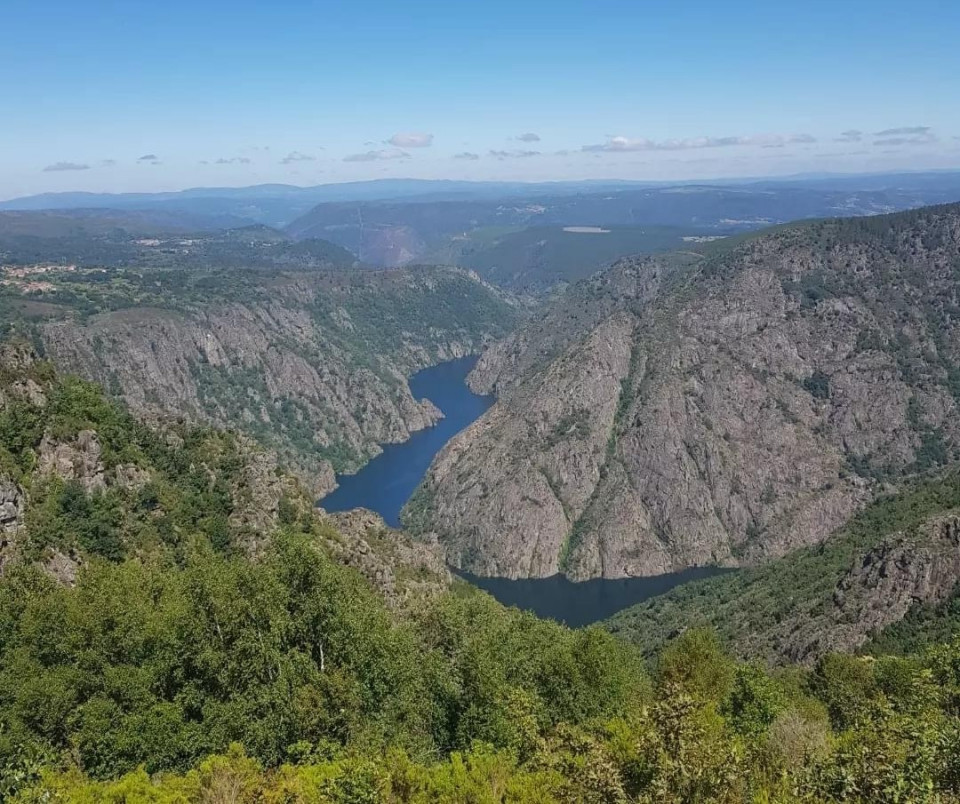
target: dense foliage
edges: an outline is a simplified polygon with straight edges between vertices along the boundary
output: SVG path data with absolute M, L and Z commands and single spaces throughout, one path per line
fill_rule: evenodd
M 0 475 L 19 483 L 29 494 L 25 533 L 16 541 L 23 558 L 39 558 L 47 548 L 81 551 L 117 562 L 128 555 L 160 547 L 179 557 L 191 539 L 199 535 L 223 552 L 249 535 L 247 526 L 233 515 L 244 505 L 243 468 L 249 454 L 242 441 L 232 433 L 184 426 L 172 427 L 161 433 L 140 422 L 105 396 L 99 386 L 71 377 L 56 378 L 47 362 L 32 364 L 27 375 L 40 391 L 33 400 L 27 397 L 13 398 L 0 408 Z M 82 433 L 89 433 L 98 459 L 87 477 L 65 477 L 38 467 L 42 455 L 50 457 L 60 444 L 74 444 Z M 137 474 L 136 483 L 90 483 L 100 475 L 125 470 Z
M 581 229 L 559 226 L 535 226 L 519 230 L 482 229 L 474 231 L 454 242 L 459 249 L 446 260 L 475 271 L 486 280 L 507 288 L 538 294 L 544 293 L 559 285 L 579 281 L 619 258 L 640 254 L 651 254 L 692 247 L 701 238 L 723 237 L 727 229 L 705 229 L 665 226 L 606 226 Z
M 960 801 L 960 769 L 957 765 L 960 644 L 939 647 L 917 658 L 828 656 L 813 669 L 769 673 L 725 658 L 710 632 L 689 631 L 663 651 L 648 682 L 631 651 L 596 630 L 574 632 L 504 609 L 479 594 L 450 595 L 403 623 L 394 623 L 356 576 L 329 563 L 301 536 L 287 534 L 262 565 L 199 554 L 181 571 L 138 565 L 92 567 L 75 590 L 59 589 L 29 570 L 6 579 L 0 597 L 4 691 L 0 699 L 2 783 L 22 801 L 298 801 L 337 802 L 418 801 L 535 802 Z
M 60 212 L 40 211 L 0 212 L 0 264 L 64 263 L 93 268 L 234 269 L 349 268 L 357 261 L 350 252 L 326 240 L 312 239 L 293 241 L 277 229 L 259 225 L 241 226 L 242 219 L 127 211 L 105 210 L 68 210 Z
M 175 439 L 142 426 L 88 383 L 54 377 L 45 363 L 33 363 L 4 403 L 0 424 L 4 473 L 30 492 L 21 560 L 5 564 L 0 590 L 0 795 L 24 802 L 287 802 L 472 801 L 477 802 L 960 801 L 960 709 L 960 642 L 934 645 L 911 657 L 826 656 L 815 667 L 769 670 L 729 659 L 712 631 L 688 629 L 647 663 L 638 649 L 597 628 L 576 631 L 508 609 L 465 585 L 393 612 L 356 571 L 337 564 L 324 551 L 331 529 L 293 499 L 282 504 L 264 547 L 251 557 L 240 548 L 244 534 L 232 528 L 243 449 L 230 435 L 182 429 Z M 83 432 L 96 432 L 105 472 L 131 464 L 150 471 L 153 481 L 134 490 L 69 483 L 51 495 L 36 466 L 45 435 L 69 441 Z M 879 507 L 858 525 L 864 534 L 884 516 L 900 524 L 949 499 L 955 478 Z M 75 583 L 61 583 L 44 570 L 44 556 L 68 549 L 84 559 Z M 40 389 L 45 403 L 28 401 Z

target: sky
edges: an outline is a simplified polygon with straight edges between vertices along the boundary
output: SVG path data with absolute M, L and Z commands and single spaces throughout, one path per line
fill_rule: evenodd
M 0 85 L 0 199 L 52 191 L 152 191 L 279 182 L 300 185 L 394 177 L 532 181 L 616 178 L 650 180 L 960 168 L 960 2 L 871 0 L 610 2 L 486 0 L 479 2 L 249 0 L 0 0 L 4 44 Z

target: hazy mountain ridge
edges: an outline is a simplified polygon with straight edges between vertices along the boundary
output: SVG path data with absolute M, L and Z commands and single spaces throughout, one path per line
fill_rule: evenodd
M 859 191 L 825 188 L 809 189 L 802 184 L 771 187 L 690 185 L 615 188 L 564 195 L 534 194 L 493 199 L 469 198 L 435 201 L 416 199 L 321 203 L 285 228 L 295 237 L 320 237 L 344 246 L 365 261 L 392 266 L 421 259 L 428 254 L 449 249 L 474 232 L 484 241 L 503 228 L 586 226 L 672 226 L 689 228 L 690 234 L 742 232 L 792 220 L 840 215 L 872 215 L 960 198 L 960 185 L 952 189 L 921 190 L 893 188 Z M 597 266 L 603 259 L 591 260 Z
M 440 453 L 407 512 L 411 526 L 440 534 L 452 562 L 480 574 L 545 576 L 561 570 L 575 577 L 655 574 L 701 564 L 749 565 L 822 540 L 876 493 L 880 483 L 955 458 L 960 439 L 955 413 L 960 342 L 957 320 L 960 259 L 960 206 L 946 206 L 890 216 L 795 225 L 754 239 L 708 249 L 704 258 L 630 260 L 573 289 L 481 360 L 472 378 L 477 389 L 496 389 L 499 403 Z
M 0 264 L 22 265 L 49 262 L 95 268 L 129 267 L 186 269 L 237 268 L 309 268 L 352 267 L 357 265 L 356 258 L 348 251 L 325 240 L 308 239 L 295 242 L 282 231 L 263 225 L 249 223 L 242 218 L 218 217 L 152 210 L 72 209 L 60 211 L 0 212 Z

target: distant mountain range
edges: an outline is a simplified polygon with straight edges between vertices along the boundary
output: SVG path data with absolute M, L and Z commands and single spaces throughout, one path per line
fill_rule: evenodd
M 395 267 L 417 263 L 451 264 L 475 270 L 486 279 L 514 291 L 537 294 L 587 276 L 622 256 L 683 248 L 693 238 L 728 236 L 777 224 L 809 218 L 868 216 L 960 200 L 960 171 L 909 174 L 809 176 L 705 184 L 598 181 L 533 183 L 443 181 L 395 179 L 304 187 L 277 184 L 237 188 L 195 188 L 173 193 L 135 194 L 62 193 L 33 196 L 0 203 L 0 252 L 9 260 L 59 259 L 76 252 L 86 261 L 133 264 L 142 260 L 131 252 L 134 236 L 168 233 L 218 232 L 256 225 L 273 227 L 272 237 L 297 241 L 327 241 L 351 253 L 336 256 L 338 264 L 355 260 L 374 267 Z M 230 252 L 229 260 L 248 260 L 250 255 Z
M 130 209 L 163 209 L 207 215 L 229 215 L 274 226 L 285 226 L 318 204 L 410 199 L 436 201 L 459 199 L 487 199 L 541 195 L 562 195 L 610 190 L 615 188 L 651 186 L 647 183 L 609 181 L 599 182 L 553 182 L 533 184 L 520 182 L 480 182 L 403 179 L 386 179 L 302 187 L 278 183 L 235 188 L 192 188 L 174 192 L 146 193 L 99 193 L 79 192 L 47 193 L 0 202 L 0 210 L 41 210 L 91 208 Z
M 428 201 L 513 198 L 605 193 L 614 190 L 631 190 L 700 184 L 721 187 L 740 186 L 757 190 L 788 187 L 838 191 L 869 190 L 957 194 L 960 189 L 960 171 L 919 173 L 850 175 L 816 174 L 767 179 L 712 180 L 708 182 L 646 182 L 599 180 L 530 183 L 524 182 L 479 182 L 442 180 L 388 179 L 320 185 L 308 187 L 280 184 L 267 184 L 244 187 L 202 187 L 173 192 L 147 193 L 101 193 L 79 192 L 47 193 L 0 201 L 0 210 L 26 210 L 92 208 L 132 209 L 161 208 L 210 215 L 233 215 L 255 222 L 276 226 L 286 226 L 318 204 L 391 200 Z M 952 199 L 936 197 L 925 199 L 927 203 Z

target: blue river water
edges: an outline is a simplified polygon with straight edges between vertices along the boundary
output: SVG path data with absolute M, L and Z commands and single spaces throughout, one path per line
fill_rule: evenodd
M 647 577 L 612 579 L 594 579 L 575 583 L 560 574 L 544 578 L 514 579 L 475 576 L 461 571 L 455 571 L 459 576 L 489 593 L 501 603 L 532 612 L 541 617 L 553 619 L 573 627 L 585 626 L 607 618 L 620 611 L 657 595 L 662 594 L 683 583 L 731 571 L 715 567 L 695 567 L 679 572 Z
M 329 512 L 344 511 L 359 507 L 367 508 L 380 514 L 389 526 L 400 527 L 399 512 L 424 476 L 435 454 L 455 435 L 483 414 L 493 403 L 493 397 L 474 394 L 464 382 L 476 362 L 476 356 L 469 356 L 424 369 L 414 375 L 409 382 L 412 393 L 418 399 L 428 398 L 443 412 L 444 418 L 434 426 L 415 433 L 405 443 L 384 445 L 383 452 L 353 475 L 337 476 L 338 488 L 320 500 L 319 505 Z
M 329 513 L 362 507 L 378 512 L 389 526 L 400 527 L 400 511 L 426 473 L 434 456 L 451 438 L 478 418 L 493 404 L 493 397 L 473 394 L 464 382 L 476 362 L 477 357 L 466 357 L 423 369 L 408 381 L 415 398 L 429 398 L 445 415 L 434 427 L 416 433 L 405 443 L 384 445 L 383 452 L 355 474 L 337 476 L 339 487 L 318 502 Z M 623 609 L 666 591 L 681 583 L 716 574 L 724 570 L 707 567 L 689 569 L 682 572 L 643 578 L 607 579 L 573 582 L 559 575 L 547 578 L 515 580 L 475 576 L 454 570 L 462 578 L 485 590 L 502 603 L 519 608 L 578 627 L 602 620 Z

